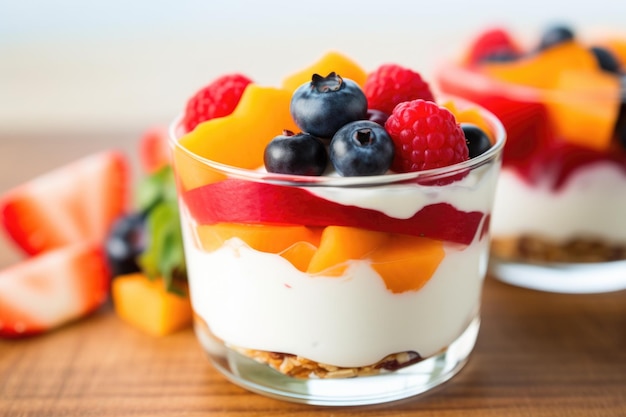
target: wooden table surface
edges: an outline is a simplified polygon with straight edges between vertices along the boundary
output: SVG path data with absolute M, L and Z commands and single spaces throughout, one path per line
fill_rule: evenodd
M 341 408 L 317 407 L 278 401 L 250 393 L 230 383 L 212 368 L 189 329 L 163 338 L 150 337 L 121 322 L 108 305 L 92 316 L 48 334 L 24 340 L 0 340 L 0 416 L 318 416 L 419 416 L 462 417 L 626 416 L 626 291 L 592 295 L 560 295 L 515 288 L 488 277 L 485 286 L 481 329 L 476 347 L 467 366 L 453 379 L 431 392 L 405 400 L 376 406 Z M 135 144 L 140 130 L 124 132 L 98 133 L 13 134 L 0 131 L 0 192 L 38 174 L 98 149 L 121 148 L 136 160 Z M 0 267 L 6 267 L 21 257 L 3 238 L 0 242 Z

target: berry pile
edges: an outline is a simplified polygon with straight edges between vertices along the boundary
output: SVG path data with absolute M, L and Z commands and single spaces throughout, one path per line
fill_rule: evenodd
M 342 176 L 361 176 L 382 175 L 391 170 L 395 172 L 411 172 L 447 166 L 467 160 L 469 156 L 468 141 L 454 115 L 447 109 L 436 104 L 429 86 L 418 73 L 397 65 L 387 64 L 368 75 L 363 90 L 357 83 L 334 72 L 324 76 L 313 74 L 310 82 L 302 84 L 291 96 L 290 113 L 301 133 L 284 132 L 269 143 L 264 152 L 264 165 L 267 172 L 297 175 L 323 175 L 331 165 L 334 171 Z M 491 146 L 483 142 L 478 146 L 473 146 L 472 156 L 477 156 L 477 148 L 482 153 Z M 489 138 L 484 132 L 473 137 Z

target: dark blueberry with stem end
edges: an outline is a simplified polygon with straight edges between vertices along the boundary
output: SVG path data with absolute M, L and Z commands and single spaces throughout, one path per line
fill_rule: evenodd
M 491 141 L 487 134 L 483 130 L 477 126 L 473 124 L 467 123 L 461 123 L 461 127 L 465 136 L 468 148 L 469 154 L 470 159 L 478 156 L 482 154 L 488 150 L 491 146 Z
M 366 119 L 377 123 L 383 127 L 385 123 L 388 118 L 389 118 L 389 114 L 386 113 L 382 111 L 375 109 L 368 109 L 367 112 Z
M 302 131 L 320 138 L 331 138 L 339 128 L 352 121 L 365 119 L 367 111 L 367 99 L 361 88 L 352 80 L 343 78 L 334 72 L 324 77 L 314 73 L 311 82 L 301 85 L 293 94 L 290 105 L 290 112 L 295 122 Z
M 596 59 L 600 68 L 607 72 L 618 74 L 620 73 L 620 64 L 614 55 L 610 51 L 605 48 L 594 46 L 590 48 L 591 53 L 592 52 Z
M 266 147 L 264 153 L 264 164 L 267 172 L 296 175 L 319 176 L 325 171 L 328 161 L 328 156 L 325 145 L 317 138 L 307 133 L 301 133 L 295 134 L 291 131 L 285 130 L 282 135 L 276 136 Z
M 575 35 L 572 29 L 567 26 L 563 25 L 557 25 L 549 28 L 545 31 L 541 37 L 538 47 L 538 51 L 544 50 L 553 46 L 574 40 Z
M 114 223 L 107 237 L 105 244 L 105 250 L 108 264 L 113 276 L 128 274 L 140 271 L 137 261 L 137 257 L 146 249 L 146 222 L 144 213 L 131 213 L 118 218 Z
M 338 130 L 331 140 L 329 147 L 330 159 L 336 171 L 342 176 L 362 176 L 381 175 L 387 172 L 391 165 L 394 155 L 394 144 L 385 129 L 377 123 L 369 120 L 362 120 L 349 123 Z

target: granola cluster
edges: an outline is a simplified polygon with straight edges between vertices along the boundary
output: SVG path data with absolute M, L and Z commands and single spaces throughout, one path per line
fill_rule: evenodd
M 493 238 L 491 244 L 491 253 L 497 258 L 538 263 L 552 262 L 575 263 L 588 263 L 614 261 L 626 259 L 626 245 L 614 244 L 597 239 L 583 238 L 572 239 L 566 242 L 555 242 L 536 235 L 526 235 L 521 236 L 502 238 Z
M 375 364 L 361 367 L 339 367 L 321 363 L 291 354 L 285 353 L 272 352 L 232 347 L 236 351 L 261 363 L 268 365 L 279 372 L 292 377 L 299 378 L 346 378 L 375 375 L 383 371 L 393 371 L 416 363 L 422 360 L 419 354 L 411 351 L 392 354 L 387 356 Z

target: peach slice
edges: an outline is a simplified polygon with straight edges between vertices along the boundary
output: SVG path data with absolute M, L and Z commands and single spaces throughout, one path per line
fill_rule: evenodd
M 182 146 L 195 155 L 223 164 L 240 168 L 255 169 L 263 166 L 263 156 L 265 147 L 273 138 L 284 130 L 299 131 L 289 112 L 291 92 L 287 90 L 250 84 L 244 92 L 237 107 L 231 115 L 203 122 L 179 141 Z M 208 168 L 177 147 L 174 153 L 174 161 L 181 185 L 186 191 L 224 178 L 222 175 Z
M 341 276 L 347 267 L 347 262 L 351 260 L 358 260 L 367 258 L 372 252 L 384 244 L 389 238 L 389 233 L 372 231 L 352 227 L 340 226 L 328 226 L 323 231 L 319 247 L 313 256 L 308 267 L 307 272 L 313 274 L 322 273 L 327 276 Z
M 299 225 L 288 226 L 278 225 L 245 224 L 241 223 L 219 223 L 211 225 L 201 225 L 197 227 L 197 234 L 202 248 L 206 251 L 214 251 L 223 245 L 223 243 L 229 239 L 236 237 L 240 239 L 253 249 L 263 252 L 272 253 L 279 253 L 284 251 L 299 242 L 306 242 L 314 246 L 318 246 L 320 241 L 321 233 L 321 229 L 315 228 L 311 228 Z
M 554 85 L 556 92 L 547 93 L 544 101 L 551 121 L 558 137 L 570 143 L 601 151 L 610 148 L 614 128 L 618 115 L 621 98 L 619 80 L 616 76 L 600 71 L 572 70 L 570 71 L 561 71 Z
M 566 69 L 585 70 L 594 71 L 598 68 L 596 59 L 586 46 L 573 42 L 567 42 L 552 47 L 539 53 L 529 55 L 525 58 L 510 62 L 502 63 L 489 63 L 481 66 L 481 71 L 494 78 L 513 84 L 541 88 L 554 88 L 559 76 L 560 71 Z
M 325 76 L 334 71 L 343 78 L 351 79 L 363 88 L 367 76 L 366 72 L 356 63 L 347 57 L 335 51 L 331 51 L 322 56 L 318 61 L 307 67 L 287 77 L 283 80 L 282 87 L 286 90 L 290 92 L 294 91 L 303 84 L 311 81 L 312 75 L 316 73 Z
M 382 246 L 373 251 L 370 256 L 373 268 L 380 274 L 389 290 L 394 293 L 420 290 L 434 274 L 445 255 L 442 241 L 412 236 L 395 234 Z

